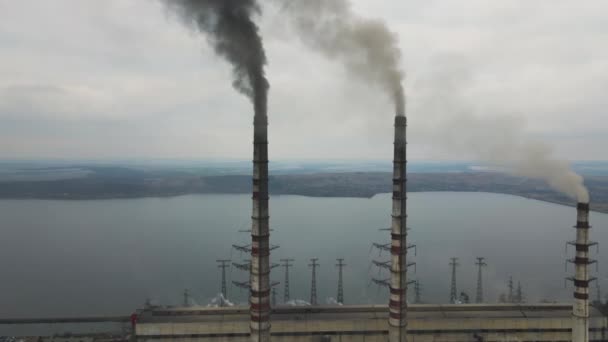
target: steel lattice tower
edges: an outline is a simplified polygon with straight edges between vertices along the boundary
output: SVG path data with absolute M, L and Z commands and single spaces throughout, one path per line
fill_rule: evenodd
M 271 294 L 272 306 L 276 306 L 276 303 L 277 291 L 276 287 L 272 287 Z
M 514 285 L 512 276 L 511 275 L 508 281 L 508 297 L 507 301 L 510 303 L 513 303 L 514 301 Z
M 418 304 L 422 302 L 421 297 L 421 288 L 419 280 L 417 280 L 414 282 L 415 298 L 415 303 Z
M 458 258 L 454 257 L 452 257 L 449 265 L 452 267 L 451 285 L 450 290 L 450 303 L 454 304 L 455 303 L 456 303 L 458 299 L 456 281 L 456 269 L 458 265 L 459 267 Z
M 521 282 L 518 281 L 518 284 L 515 297 L 515 302 L 518 303 L 523 303 L 523 297 L 524 299 L 523 292 L 521 285 Z
M 221 293 L 224 298 L 227 298 L 227 294 L 226 273 L 226 269 L 230 267 L 230 264 L 231 260 L 215 260 L 218 264 L 218 268 L 222 269 L 221 270 Z
M 340 304 L 344 304 L 344 299 L 343 278 L 343 268 L 347 265 L 343 263 L 344 259 L 342 258 L 338 258 L 337 261 L 336 267 L 338 267 L 338 283 L 337 298 L 337 302 Z
M 183 305 L 184 307 L 188 307 L 189 305 L 189 290 L 187 289 L 185 289 L 183 295 Z
M 271 304 L 272 306 L 276 306 L 277 287 L 279 284 L 280 286 L 280 282 L 276 281 L 275 282 L 271 282 L 270 287 L 271 285 Z
M 284 303 L 287 303 L 290 299 L 289 277 L 289 268 L 294 265 L 291 262 L 296 260 L 287 258 L 288 259 L 280 259 L 280 261 L 284 264 L 280 265 L 285 268 L 285 273 L 284 292 Z
M 311 289 L 310 300 L 311 305 L 317 305 L 317 297 L 316 276 L 316 268 L 320 265 L 317 263 L 318 259 L 319 258 L 311 258 L 311 264 L 308 266 L 312 268 L 312 270 Z
M 477 257 L 477 262 L 475 263 L 478 267 L 477 287 L 476 292 L 476 303 L 482 303 L 483 301 L 483 280 L 482 271 L 483 267 L 487 266 L 487 263 L 484 262 L 485 258 L 483 257 Z

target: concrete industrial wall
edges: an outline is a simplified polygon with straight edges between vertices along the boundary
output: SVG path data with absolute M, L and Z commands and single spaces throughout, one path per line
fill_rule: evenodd
M 525 310 L 504 310 L 504 306 L 494 310 L 489 306 L 482 310 L 432 310 L 440 306 L 427 306 L 428 311 L 420 311 L 412 310 L 408 323 L 408 342 L 422 342 L 521 341 L 570 341 L 572 324 L 571 313 L 571 306 L 563 306 L 549 310 L 544 306 L 537 310 L 530 306 Z M 283 314 L 273 314 L 272 331 L 273 341 L 297 342 L 346 341 L 386 342 L 388 338 L 388 326 L 385 312 L 380 312 L 376 307 L 367 311 L 347 312 L 341 313 L 320 311 Z M 170 341 L 249 342 L 248 316 L 240 314 L 218 314 L 199 316 L 193 315 L 165 316 L 161 315 L 144 317 L 137 327 L 137 341 Z M 595 311 L 590 323 L 591 328 L 590 341 L 608 341 L 608 320 Z

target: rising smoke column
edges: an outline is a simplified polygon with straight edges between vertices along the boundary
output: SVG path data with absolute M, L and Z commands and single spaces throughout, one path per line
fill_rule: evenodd
M 349 0 L 293 0 L 286 2 L 282 0 L 274 0 L 284 4 L 283 10 L 289 13 L 292 24 L 304 43 L 329 58 L 340 62 L 350 74 L 366 83 L 377 86 L 384 90 L 395 104 L 395 116 L 392 205 L 390 287 L 389 314 L 389 342 L 407 342 L 407 209 L 406 134 L 405 97 L 402 83 L 404 75 L 400 65 L 401 55 L 396 35 L 391 32 L 383 21 L 360 18 L 353 13 Z
M 267 97 L 269 85 L 265 75 L 266 56 L 262 41 L 257 24 L 253 21 L 252 16 L 261 12 L 257 0 L 162 0 L 169 10 L 177 14 L 187 26 L 194 27 L 204 34 L 219 56 L 223 57 L 232 65 L 234 77 L 233 84 L 234 88 L 252 100 L 256 115 L 266 115 L 267 107 Z
M 235 89 L 251 99 L 254 106 L 254 132 L 252 214 L 252 230 L 250 282 L 250 335 L 253 342 L 270 342 L 269 231 L 268 188 L 267 96 L 269 87 L 264 69 L 267 60 L 257 25 L 252 20 L 253 15 L 260 12 L 260 8 L 256 0 L 163 0 L 168 8 L 178 14 L 188 26 L 193 26 L 206 36 L 218 55 L 224 57 L 233 67 Z
M 381 20 L 374 20 L 362 18 L 355 15 L 348 0 L 272 0 L 282 6 L 282 12 L 287 14 L 295 31 L 305 44 L 329 58 L 340 62 L 350 74 L 368 83 L 381 87 L 390 97 L 395 104 L 397 115 L 405 116 L 405 97 L 402 83 L 405 76 L 400 64 L 401 54 L 396 35 L 390 31 L 385 23 Z
M 525 132 L 525 127 L 516 119 L 512 117 L 486 118 L 470 113 L 460 113 L 444 123 L 434 126 L 437 131 L 434 143 L 442 144 L 441 148 L 466 153 L 471 153 L 478 160 L 500 168 L 506 172 L 520 176 L 544 180 L 552 188 L 580 202 L 589 203 L 589 193 L 583 183 L 583 177 L 572 170 L 568 162 L 557 158 L 553 154 L 553 148 L 549 144 L 531 139 Z
M 589 203 L 589 192 L 583 184 L 583 177 L 572 170 L 569 163 L 556 157 L 552 146 L 547 143 L 533 139 L 526 129 L 525 117 L 506 112 L 487 116 L 480 113 L 485 110 L 478 106 L 473 98 L 466 93 L 472 79 L 472 64 L 456 55 L 439 56 L 429 67 L 432 71 L 427 73 L 424 77 L 414 82 L 416 86 L 411 89 L 413 94 L 411 104 L 415 111 L 424 115 L 430 125 L 426 127 L 422 124 L 418 125 L 419 130 L 429 144 L 440 150 L 459 155 L 466 155 L 510 174 L 543 180 L 554 189 L 580 202 Z
M 402 85 L 404 74 L 400 66 L 401 54 L 396 37 L 382 21 L 361 18 L 354 14 L 349 0 L 272 0 L 282 5 L 300 38 L 310 47 L 332 59 L 339 60 L 352 75 L 370 83 L 381 86 L 394 100 L 398 114 L 403 116 L 405 103 Z M 443 117 L 436 121 L 434 138 L 431 142 L 446 150 L 452 151 L 459 147 L 460 152 L 470 153 L 478 160 L 503 167 L 507 172 L 523 176 L 545 180 L 551 187 L 573 198 L 585 203 L 589 201 L 589 195 L 581 176 L 572 171 L 568 163 L 553 157 L 551 146 L 528 139 L 522 129 L 510 125 L 504 126 L 502 120 L 486 120 L 453 103 L 446 106 L 437 106 L 437 95 L 432 95 L 433 100 L 426 103 L 427 107 L 421 107 L 416 112 L 427 113 L 429 108 L 440 107 L 442 114 L 452 116 L 448 118 Z M 438 92 L 444 85 L 438 82 L 430 92 Z M 460 93 L 457 88 L 454 94 L 441 93 L 450 99 Z

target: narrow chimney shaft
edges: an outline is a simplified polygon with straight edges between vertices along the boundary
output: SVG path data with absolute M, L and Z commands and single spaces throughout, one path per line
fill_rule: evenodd
M 267 118 L 264 112 L 262 116 L 256 113 L 254 120 L 253 186 L 252 201 L 252 231 L 250 281 L 250 318 L 251 338 L 252 342 L 270 342 L 270 284 L 269 280 L 270 268 L 269 259 L 270 255 L 269 242 L 269 205 L 268 182 L 268 163 Z
M 589 221 L 589 203 L 577 203 L 576 239 L 575 243 L 576 253 L 574 260 L 575 268 L 574 284 L 575 288 L 574 295 L 572 340 L 575 342 L 588 342 L 589 338 L 588 334 L 589 330 L 589 282 L 590 280 L 588 266 L 592 262 L 589 258 L 589 247 L 591 244 L 589 240 L 589 232 L 590 228 Z
M 390 291 L 389 314 L 389 342 L 406 342 L 407 293 L 407 262 L 406 258 L 407 248 L 407 209 L 406 205 L 407 201 L 406 146 L 406 132 L 407 120 L 404 115 L 396 115 L 395 122 L 393 176 L 392 217 L 391 240 L 391 268 Z

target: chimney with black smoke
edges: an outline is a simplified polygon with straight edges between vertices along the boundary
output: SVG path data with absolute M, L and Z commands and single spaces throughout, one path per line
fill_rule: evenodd
M 265 75 L 266 56 L 259 30 L 252 17 L 261 11 L 257 0 L 163 0 L 169 9 L 178 15 L 187 25 L 196 29 L 205 35 L 217 54 L 223 57 L 232 65 L 234 77 L 233 84 L 236 90 L 250 98 L 254 108 L 254 115 L 252 221 L 252 242 L 250 280 L 250 328 L 252 341 L 270 342 L 270 290 L 269 275 L 270 271 L 269 258 L 269 207 L 268 183 L 267 98 L 269 85 Z
M 407 217 L 407 173 L 406 132 L 407 120 L 405 115 L 395 115 L 395 122 L 393 177 L 392 217 L 391 234 L 391 273 L 389 311 L 389 342 L 406 342 L 407 314 L 407 249 L 407 229 L 406 225 Z
M 395 111 L 392 223 L 391 234 L 391 278 L 389 310 L 389 342 L 405 342 L 407 333 L 407 259 L 407 231 L 406 227 L 407 213 L 406 127 L 407 123 L 405 112 L 405 95 L 402 83 L 404 76 L 400 63 L 401 57 L 397 36 L 391 32 L 383 21 L 366 19 L 355 15 L 348 0 L 294 0 L 287 2 L 283 0 L 273 0 L 284 5 L 283 10 L 288 13 L 290 21 L 295 31 L 305 44 L 329 58 L 340 62 L 352 76 L 383 90 L 394 103 Z

